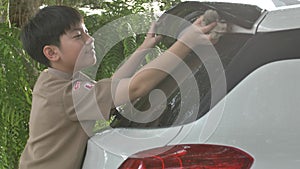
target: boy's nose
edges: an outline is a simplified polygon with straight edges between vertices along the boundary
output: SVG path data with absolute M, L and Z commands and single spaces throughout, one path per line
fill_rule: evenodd
M 85 44 L 89 44 L 94 42 L 94 38 L 88 35 L 88 37 L 86 39 Z

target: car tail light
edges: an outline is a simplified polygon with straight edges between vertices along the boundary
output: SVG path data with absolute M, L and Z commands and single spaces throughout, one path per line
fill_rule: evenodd
M 147 150 L 133 155 L 123 162 L 119 169 L 249 169 L 252 164 L 254 159 L 248 154 L 242 150 L 232 147 L 219 145 L 197 144 L 187 144 L 185 145 L 179 145 L 169 146 Z

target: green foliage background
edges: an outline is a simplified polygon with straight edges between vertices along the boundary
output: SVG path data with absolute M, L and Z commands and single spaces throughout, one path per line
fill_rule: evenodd
M 9 9 L 15 6 L 9 6 L 10 2 L 14 4 L 18 4 L 18 0 L 5 0 L 0 3 L 1 12 L 0 13 L 0 88 L 0 150 L 0 169 L 14 169 L 18 168 L 18 163 L 20 155 L 23 150 L 28 138 L 29 126 L 28 122 L 29 120 L 31 104 L 31 94 L 35 81 L 39 74 L 45 67 L 35 62 L 25 53 L 19 40 L 19 36 L 20 30 L 19 25 L 21 22 L 11 25 L 9 19 Z M 103 13 L 100 15 L 85 15 L 85 23 L 91 34 L 95 32 L 102 26 L 120 17 L 132 14 L 137 14 L 141 12 L 152 12 L 153 8 L 145 7 L 144 4 L 154 1 L 138 0 L 134 1 L 116 0 L 110 2 L 98 0 L 78 0 L 74 1 L 68 0 L 63 1 L 55 0 L 47 0 L 37 1 L 29 0 L 25 2 L 30 4 L 30 1 L 37 3 L 37 2 L 49 5 L 56 5 L 58 1 L 61 4 L 78 8 L 79 7 L 88 6 L 95 9 L 103 8 Z M 110 77 L 120 63 L 132 53 L 142 42 L 145 35 L 137 35 L 132 32 L 132 36 L 123 40 L 114 46 L 107 54 L 102 61 L 96 77 L 98 79 Z M 161 4 L 160 9 L 166 9 L 180 1 L 178 0 L 160 0 Z M 127 28 L 130 32 L 130 25 L 124 23 L 123 27 Z M 98 123 L 98 128 L 103 127 L 103 123 Z M 149 23 L 145 23 L 142 25 L 149 25 Z
M 17 168 L 16 160 L 18 161 L 20 152 L 22 151 L 28 136 L 28 123 L 31 101 L 32 86 L 34 79 L 32 75 L 34 75 L 33 67 L 30 63 L 29 58 L 22 49 L 21 43 L 17 40 L 19 36 L 19 28 L 9 27 L 8 24 L 1 23 L 0 26 L 0 66 L 0 96 L 1 100 L 0 105 L 0 131 L 1 135 L 0 142 L 1 147 L 0 160 L 0 168 L 4 169 Z

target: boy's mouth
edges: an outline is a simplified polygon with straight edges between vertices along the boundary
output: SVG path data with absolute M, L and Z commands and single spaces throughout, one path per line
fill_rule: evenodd
M 91 52 L 94 56 L 96 54 L 95 50 L 96 49 L 92 48 Z

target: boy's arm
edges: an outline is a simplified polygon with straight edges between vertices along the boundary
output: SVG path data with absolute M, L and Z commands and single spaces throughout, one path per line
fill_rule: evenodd
M 160 36 L 156 36 L 154 32 L 155 32 L 156 23 L 154 22 L 153 22 L 147 34 L 146 35 L 145 39 L 143 42 L 137 49 L 122 66 L 114 73 L 112 78 L 117 79 L 121 79 L 130 77 L 134 74 L 136 70 L 140 65 L 141 61 L 145 58 L 144 57 L 149 51 L 152 48 L 160 41 L 162 37 Z
M 216 26 L 216 22 L 206 26 L 201 27 L 202 16 L 189 27 L 183 32 L 178 41 L 175 42 L 168 50 L 152 61 L 143 67 L 133 77 L 125 79 L 120 80 L 115 90 L 114 96 L 114 102 L 115 106 L 123 104 L 129 101 L 132 101 L 147 94 L 156 86 L 180 63 L 188 54 L 191 50 L 190 47 L 196 46 L 200 44 L 208 44 L 206 41 L 210 40 L 210 35 L 203 35 L 208 32 Z

